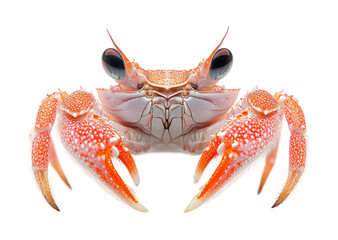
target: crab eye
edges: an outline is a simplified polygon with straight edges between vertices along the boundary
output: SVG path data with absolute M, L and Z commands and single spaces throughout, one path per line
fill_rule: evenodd
M 141 83 L 137 85 L 137 89 L 139 90 L 143 88 L 144 87 L 144 83 Z
M 213 80 L 218 80 L 224 77 L 229 71 L 232 65 L 233 59 L 232 54 L 229 49 L 222 48 L 217 51 L 213 57 L 211 63 L 209 71 L 209 77 Z
M 126 72 L 124 61 L 122 57 L 119 52 L 115 49 L 111 48 L 107 48 L 109 49 L 105 50 L 102 56 L 102 64 L 104 69 L 108 75 L 115 79 L 120 80 L 125 78 Z
M 192 83 L 190 84 L 193 89 L 197 90 L 198 89 L 198 85 L 194 83 Z

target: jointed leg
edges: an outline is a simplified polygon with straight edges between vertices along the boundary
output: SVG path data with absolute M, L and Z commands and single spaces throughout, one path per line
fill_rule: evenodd
M 298 182 L 305 168 L 307 149 L 307 143 L 305 135 L 306 129 L 306 123 L 304 114 L 301 108 L 296 100 L 291 96 L 278 94 L 276 98 L 283 104 L 284 112 L 291 134 L 289 146 L 289 172 L 288 177 L 283 189 L 273 207 L 280 205 L 288 196 L 292 191 Z
M 258 194 L 260 194 L 270 173 L 275 163 L 276 157 L 278 152 L 279 142 L 279 137 L 278 140 L 276 144 L 271 151 L 272 152 L 269 152 L 266 158 L 265 166 L 263 172 L 261 179 L 260 184 L 258 191 Z
M 58 105 L 58 99 L 66 97 L 66 93 L 62 92 L 57 92 L 50 95 L 43 99 L 37 114 L 36 121 L 34 129 L 34 135 L 32 146 L 32 167 L 36 180 L 41 191 L 43 195 L 49 204 L 55 209 L 59 211 L 59 209 L 55 203 L 50 188 L 48 180 L 48 170 L 49 160 L 52 154 L 52 157 L 55 164 L 57 160 L 54 154 L 55 153 L 54 148 L 50 134 L 50 132 L 55 121 Z M 69 184 L 63 173 L 63 181 Z M 58 173 L 62 172 L 61 168 L 55 168 L 59 170 Z M 57 164 L 53 165 L 57 166 Z

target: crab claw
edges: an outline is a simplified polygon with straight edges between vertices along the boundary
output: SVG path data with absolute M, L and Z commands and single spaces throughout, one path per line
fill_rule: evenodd
M 281 122 L 281 115 L 277 109 L 278 105 L 273 96 L 263 90 L 258 90 L 248 95 L 247 99 L 248 103 L 255 98 L 259 99 L 256 95 L 263 96 L 262 98 L 267 99 L 269 104 L 263 103 L 257 110 L 265 109 L 262 114 L 267 115 L 254 114 L 252 109 L 245 110 L 232 121 L 226 124 L 210 143 L 203 153 L 196 169 L 194 181 L 198 182 L 204 170 L 211 160 L 218 155 L 222 157 L 220 163 L 211 177 L 201 190 L 192 200 L 185 210 L 187 212 L 195 209 L 200 206 L 234 178 L 241 169 L 253 162 L 254 159 L 264 152 L 274 148 L 278 142 Z M 258 105 L 258 100 L 254 103 Z M 274 154 L 272 150 L 271 155 Z
M 232 121 L 226 124 L 210 143 L 203 153 L 197 167 L 194 180 L 198 182 L 204 170 L 208 164 L 215 156 L 219 155 L 222 157 L 219 165 L 211 177 L 201 190 L 192 200 L 185 210 L 187 212 L 195 209 L 209 199 L 224 186 L 243 168 L 251 163 L 256 158 L 263 153 L 267 153 L 266 163 L 258 192 L 260 193 L 265 183 L 274 164 L 278 149 L 282 116 L 285 115 L 291 134 L 289 147 L 290 151 L 289 158 L 289 175 L 283 189 L 273 207 L 274 208 L 283 202 L 293 190 L 297 184 L 305 168 L 307 144 L 305 134 L 306 128 L 305 117 L 301 108 L 293 97 L 285 94 L 278 93 L 274 96 L 263 90 L 256 89 L 247 94 L 243 102 L 248 107 Z
M 112 157 L 116 157 L 122 161 L 122 162 L 127 168 L 132 178 L 135 185 L 139 185 L 139 176 L 136 167 L 135 163 L 128 149 L 124 145 L 121 139 L 115 146 L 112 146 L 112 153 L 109 153 L 109 150 L 101 154 L 100 157 L 101 159 L 97 165 L 97 167 L 92 167 L 96 173 L 104 183 L 106 183 L 110 189 L 114 191 L 117 195 L 129 205 L 136 210 L 143 212 L 149 211 L 138 201 L 134 195 L 133 190 L 128 186 L 124 182 L 116 170 L 112 162 Z
M 216 136 L 210 143 L 209 145 L 203 153 L 196 169 L 194 179 L 195 183 L 198 182 L 204 170 L 208 164 L 215 156 L 220 155 L 222 156 L 220 163 L 207 183 L 203 187 L 201 191 L 194 197 L 187 207 L 184 212 L 188 212 L 194 210 L 200 206 L 214 195 L 235 173 L 243 166 L 244 162 L 239 160 L 239 155 L 235 149 L 238 145 L 238 142 L 236 140 L 231 143 L 227 141 L 222 142 L 220 138 Z
M 117 172 L 112 162 L 112 158 L 119 159 L 126 167 L 130 174 L 135 185 L 139 185 L 139 175 L 134 161 L 129 151 L 125 146 L 121 137 L 104 119 L 99 117 L 95 112 L 94 108 L 95 100 L 91 93 L 82 90 L 74 92 L 70 95 L 60 91 L 47 96 L 41 103 L 37 116 L 34 131 L 32 135 L 32 166 L 35 178 L 42 193 L 46 200 L 54 209 L 59 210 L 52 195 L 47 176 L 49 163 L 51 164 L 68 187 L 71 188 L 69 183 L 62 170 L 58 160 L 50 133 L 55 121 L 57 110 L 61 113 L 59 124 L 59 129 L 62 141 L 68 151 L 86 168 L 97 178 L 106 185 L 108 190 L 112 192 L 125 202 L 136 210 L 146 212 L 147 210 L 136 198 L 132 189 L 128 187 Z
M 131 176 L 133 181 L 136 186 L 139 184 L 139 175 L 134 161 L 129 151 L 125 146 L 123 141 L 119 138 L 114 138 L 113 136 L 113 141 L 117 142 L 112 146 L 110 151 L 109 148 L 102 153 L 100 153 L 101 163 L 102 165 L 96 168 L 95 169 L 96 173 L 100 176 L 101 180 L 107 184 L 117 195 L 129 205 L 133 208 L 139 211 L 144 212 L 148 211 L 135 197 L 133 191 L 122 179 L 116 170 L 112 162 L 112 158 L 118 158 L 126 167 Z
M 70 95 L 61 108 L 64 112 L 60 122 L 60 133 L 62 142 L 70 153 L 84 166 L 89 169 L 91 173 L 107 186 L 108 189 L 133 208 L 139 211 L 146 212 L 147 210 L 137 199 L 134 194 L 132 189 L 124 182 L 116 170 L 112 162 L 112 158 L 119 159 L 125 166 L 130 174 L 135 185 L 139 185 L 139 175 L 134 161 L 128 149 L 125 145 L 121 137 L 108 123 L 93 112 L 89 112 L 94 103 L 94 99 L 90 93 L 83 91 L 76 91 Z M 78 106 L 75 110 L 73 106 Z
M 63 143 L 74 157 L 77 160 L 105 185 L 107 186 L 107 189 L 116 195 L 122 200 L 133 208 L 139 211 L 146 212 L 147 210 L 137 199 L 134 195 L 133 191 L 122 179 L 113 165 L 112 158 L 119 159 L 125 166 L 130 174 L 135 185 L 139 185 L 139 175 L 134 161 L 130 153 L 120 136 L 115 132 L 111 126 L 100 120 L 94 119 L 74 120 L 65 115 L 61 121 L 61 138 Z

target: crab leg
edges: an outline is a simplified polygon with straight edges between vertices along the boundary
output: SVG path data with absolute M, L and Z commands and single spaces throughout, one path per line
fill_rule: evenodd
M 276 158 L 278 150 L 279 144 L 279 138 L 275 146 L 274 146 L 271 152 L 267 155 L 265 165 L 261 178 L 260 185 L 258 190 L 258 194 L 260 194 L 270 173 L 275 163 Z
M 43 99 L 37 114 L 34 130 L 34 137 L 32 145 L 32 167 L 36 180 L 41 191 L 43 195 L 49 204 L 55 209 L 59 211 L 59 209 L 55 203 L 50 188 L 48 180 L 48 168 L 51 151 L 53 156 L 54 149 L 51 137 L 50 132 L 55 121 L 58 104 L 58 97 L 65 97 L 64 93 L 60 92 L 58 93 L 53 93 L 52 95 L 48 95 L 45 99 Z M 63 179 L 67 184 L 68 182 L 64 175 Z M 62 172 L 60 167 L 58 173 Z M 54 157 L 55 162 L 57 161 Z
M 283 189 L 274 205 L 272 207 L 276 207 L 284 201 L 292 191 L 298 182 L 303 172 L 305 167 L 307 146 L 305 137 L 306 127 L 305 117 L 303 112 L 301 108 L 293 97 L 285 94 L 283 95 L 280 94 L 275 97 L 283 104 L 285 117 L 287 121 L 291 134 L 289 146 L 289 170 L 288 177 Z
M 70 182 L 69 184 L 68 180 L 65 175 L 63 171 L 59 161 L 57 155 L 53 141 L 53 139 L 51 139 L 50 159 L 50 162 L 55 171 L 57 172 L 59 176 L 66 185 L 71 189 Z

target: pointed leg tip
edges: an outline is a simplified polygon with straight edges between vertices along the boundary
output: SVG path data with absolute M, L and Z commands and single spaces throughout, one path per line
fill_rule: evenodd
M 277 200 L 271 208 L 275 208 L 281 204 L 285 199 L 280 200 L 282 199 L 277 199 Z
M 289 174 L 287 181 L 285 184 L 283 189 L 274 205 L 271 207 L 274 208 L 278 206 L 286 200 L 286 199 L 294 189 L 298 182 L 302 174 L 302 172 L 294 171 L 290 171 Z
M 266 179 L 263 179 L 262 177 L 257 193 L 259 195 L 261 193 L 265 184 Z
M 46 200 L 50 206 L 54 209 L 58 211 L 60 211 L 59 207 L 56 204 L 53 197 L 50 192 L 43 192 L 43 195 Z
M 56 204 L 52 195 L 48 180 L 47 173 L 47 171 L 45 170 L 36 170 L 38 171 L 34 171 L 34 174 L 39 188 L 42 194 L 51 207 L 58 211 L 60 211 L 60 210 Z
M 55 205 L 55 201 L 54 204 L 49 203 L 51 206 L 52 207 L 57 211 L 60 212 L 60 210 L 56 204 Z
M 271 171 L 274 164 L 270 163 L 271 162 L 266 162 L 263 173 L 261 179 L 259 188 L 257 194 L 260 194 L 262 191 L 267 179 L 269 176 Z
M 56 204 L 53 197 L 50 192 L 48 193 L 49 192 L 44 192 L 43 194 L 46 200 L 51 207 L 60 212 L 60 210 L 58 206 Z
M 282 192 L 272 207 L 273 208 L 277 207 L 278 206 L 282 203 L 284 202 L 291 192 L 293 188 L 289 189 L 287 189 L 282 191 Z
M 72 188 L 68 181 L 65 181 L 65 183 L 70 190 L 72 190 Z
M 50 162 L 54 169 L 55 169 L 59 176 L 65 184 L 66 184 L 69 189 L 72 189 L 70 184 L 64 172 L 61 167 L 59 160 L 56 153 L 54 144 L 52 139 L 52 142 L 50 156 Z

